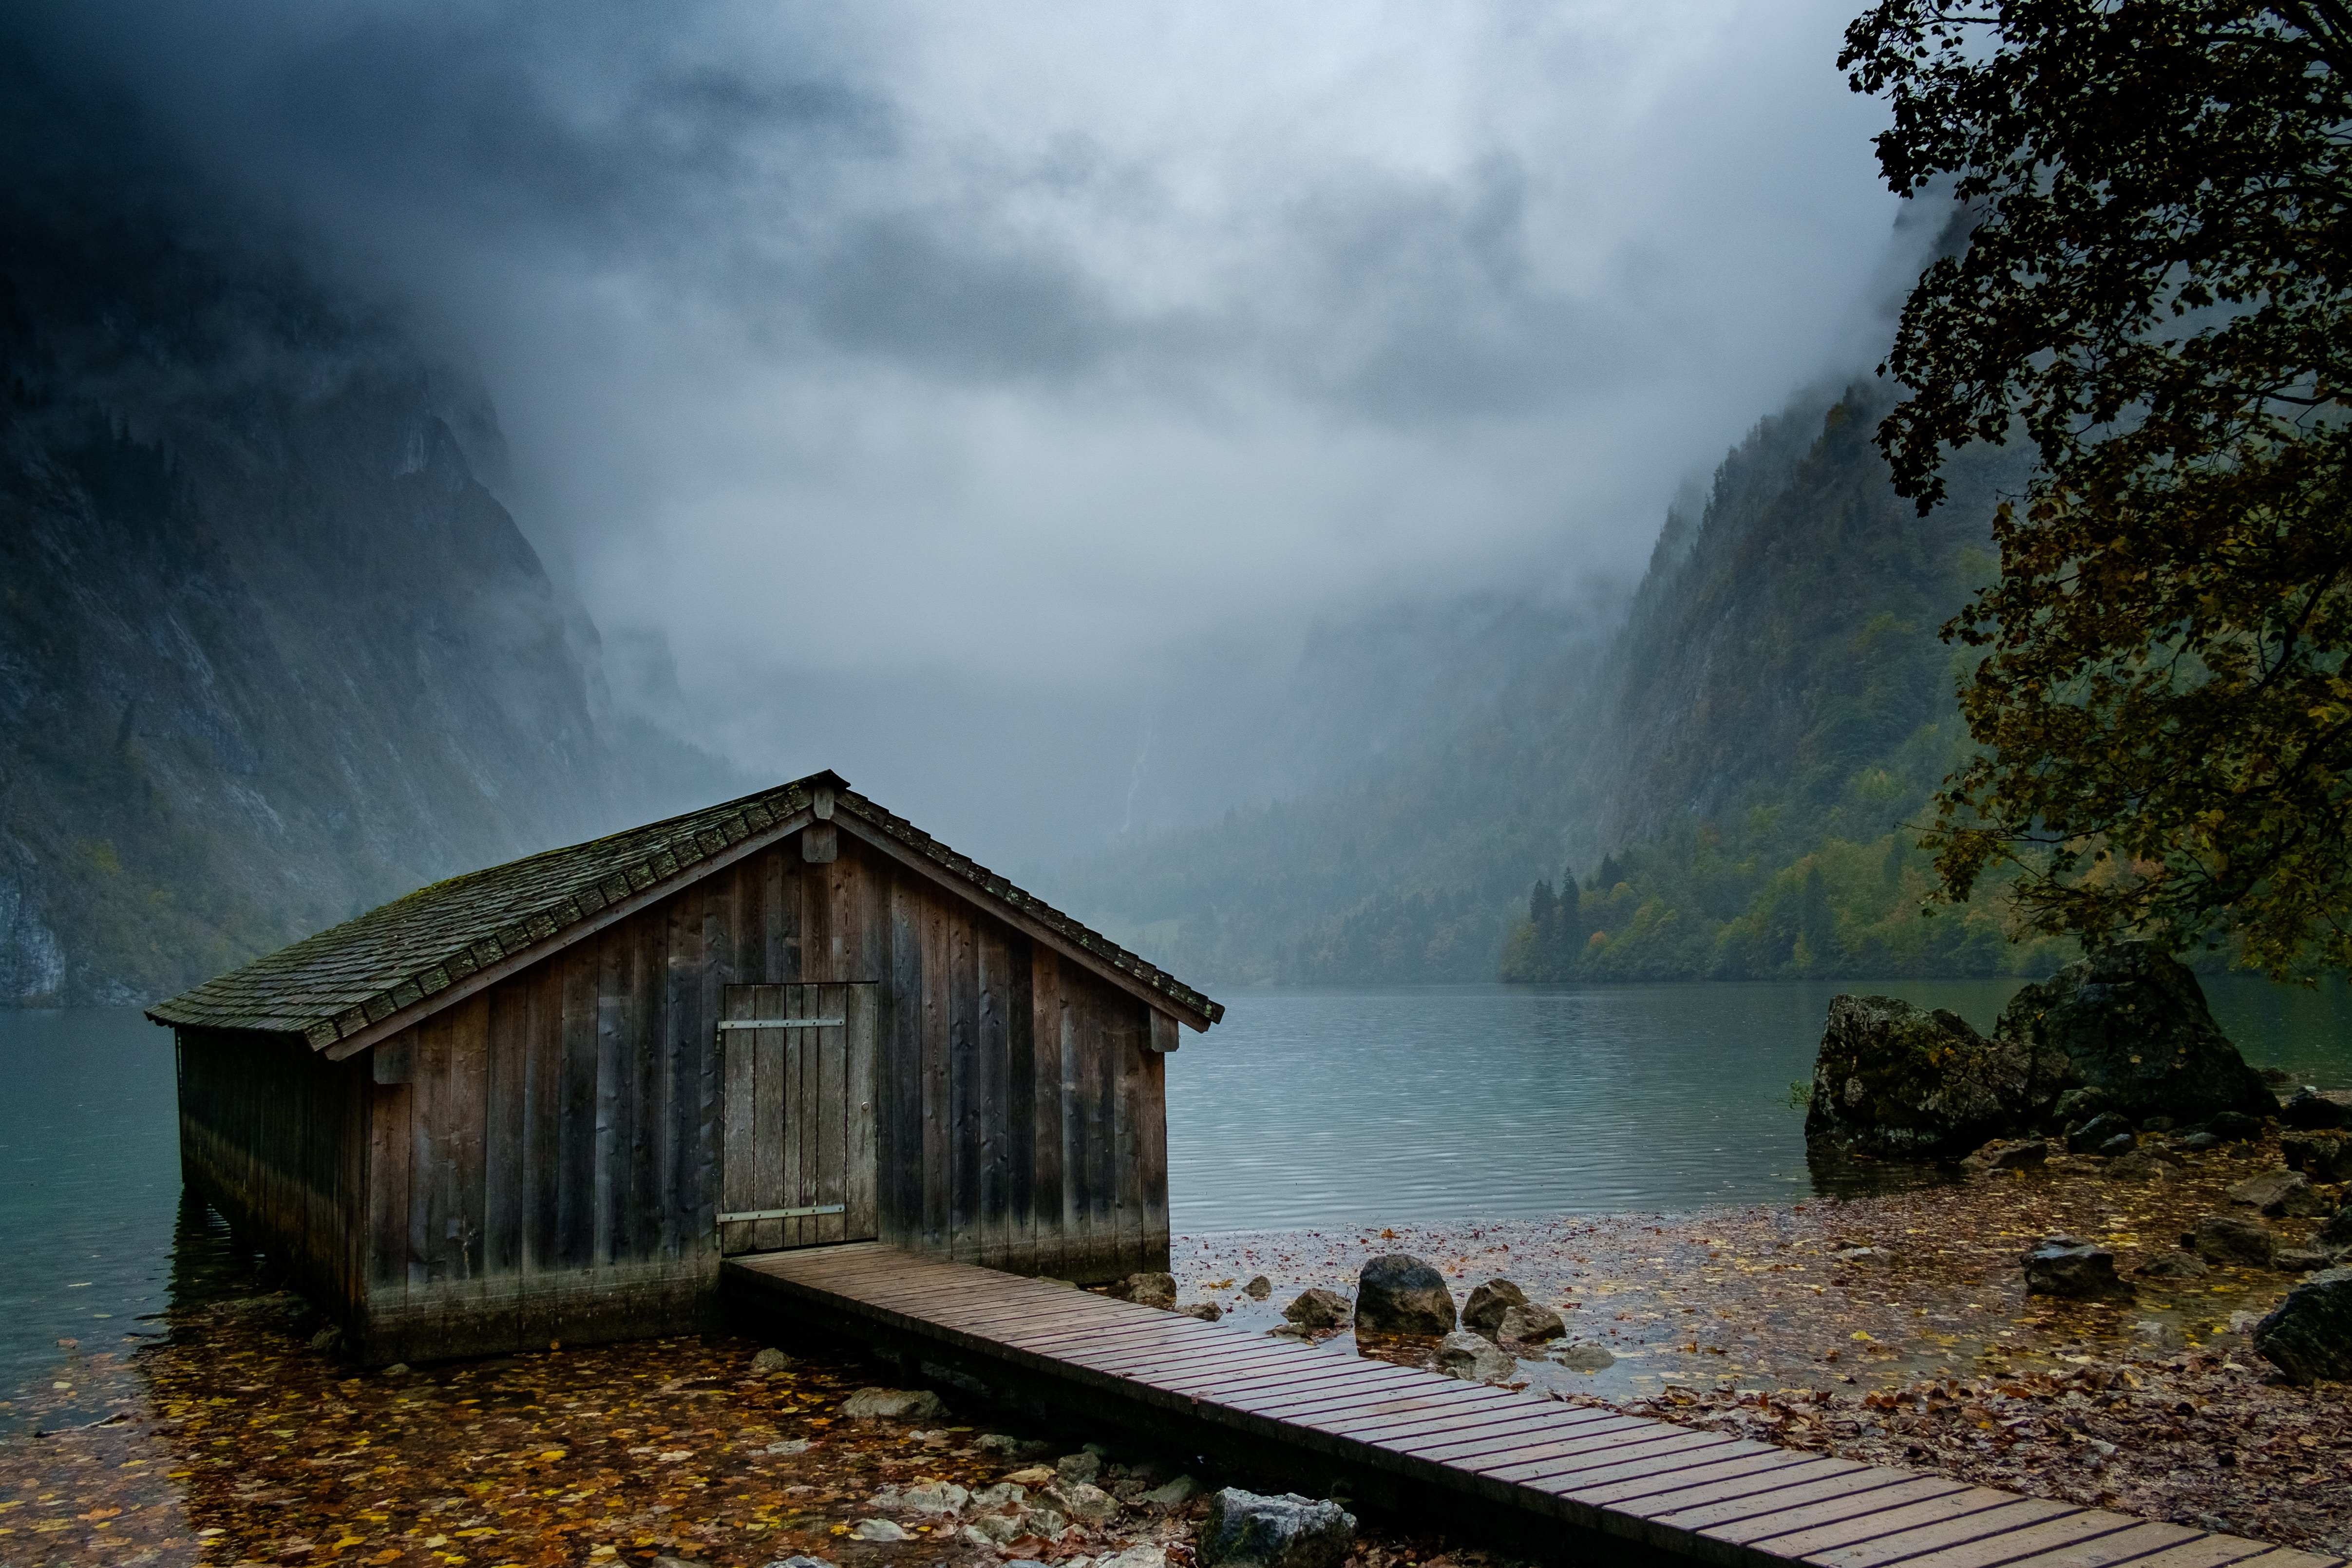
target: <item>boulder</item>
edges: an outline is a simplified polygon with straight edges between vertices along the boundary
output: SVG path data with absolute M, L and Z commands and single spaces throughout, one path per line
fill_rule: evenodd
M 1434 1369 L 1444 1375 L 1473 1382 L 1492 1384 L 1508 1381 L 1517 1375 L 1517 1361 L 1475 1332 L 1459 1331 L 1446 1334 L 1440 1344 L 1433 1362 Z
M 2092 1116 L 2070 1128 L 2067 1135 L 2070 1148 L 2079 1151 L 2092 1150 L 2119 1135 L 2128 1135 L 2134 1131 L 2127 1118 L 2111 1112 L 2105 1112 Z
M 1055 1445 L 1044 1440 L 1024 1438 L 1003 1433 L 986 1433 L 974 1437 L 972 1447 L 978 1451 L 1016 1460 L 1034 1459 L 1051 1455 Z
M 2272 1362 L 2290 1382 L 2303 1385 L 2317 1381 L 2352 1381 L 2352 1268 L 2336 1268 L 2315 1274 L 2291 1291 L 2280 1305 L 2255 1325 L 2252 1333 L 2255 1350 Z
M 1118 1512 L 1118 1502 L 1109 1493 L 1087 1481 L 1065 1480 L 1045 1490 L 1042 1495 L 1044 1501 L 1070 1518 L 1091 1523 L 1100 1523 Z
M 1961 1163 L 1973 1169 L 1994 1171 L 2038 1167 L 2045 1164 L 2049 1155 L 2049 1145 L 2044 1141 L 2036 1139 L 2019 1142 L 1996 1141 L 1978 1149 Z
M 1149 1542 L 1134 1544 L 1114 1552 L 1108 1552 L 1096 1559 L 1095 1568 L 1167 1568 L 1167 1553 L 1165 1548 Z
M 1571 1370 L 1588 1373 L 1599 1372 L 1615 1364 L 1616 1357 L 1604 1345 L 1593 1341 L 1580 1341 L 1555 1351 L 1550 1357 L 1559 1364 Z
M 2034 1043 L 1986 1039 L 1957 1015 L 1884 997 L 1843 995 L 1832 999 L 1817 1058 L 1805 1130 L 1807 1138 L 1883 1157 L 1959 1157 L 1990 1139 L 2021 1131 L 2042 1117 L 2074 1080 L 2063 1057 Z
M 2280 1272 L 2305 1273 L 2325 1270 L 2334 1265 L 2341 1255 L 2337 1249 L 2326 1248 L 2280 1249 L 2274 1256 L 2273 1266 Z
M 1254 1277 L 1242 1287 L 1243 1293 L 1256 1301 L 1263 1301 L 1270 1298 L 1273 1289 L 1272 1281 L 1263 1274 Z
M 1142 1305 L 1166 1310 L 1173 1310 L 1177 1298 L 1177 1290 L 1172 1276 L 1165 1272 L 1141 1271 L 1130 1275 L 1111 1289 L 1110 1293 L 1116 1297 Z
M 2267 1215 L 2308 1218 L 2333 1211 L 2332 1207 L 2312 1186 L 2310 1178 L 2300 1171 L 2281 1169 L 2262 1174 L 2227 1188 L 2225 1196 L 2233 1203 L 2253 1207 Z
M 1228 1487 L 1212 1497 L 1195 1546 L 1195 1556 L 1202 1568 L 1218 1568 L 1224 1563 L 1249 1568 L 1334 1568 L 1352 1549 L 1357 1521 L 1335 1502 L 1314 1500 L 1294 1494 L 1264 1496 Z
M 2352 1181 L 2352 1135 L 2340 1131 L 2289 1131 L 2281 1137 L 2282 1155 L 2288 1167 L 2301 1171 L 2315 1183 L 2334 1183 Z
M 2306 1085 L 2299 1088 L 2277 1111 L 2284 1126 L 2301 1131 L 2330 1130 L 2344 1127 L 2348 1117 L 2345 1107 L 2319 1095 L 2315 1090 Z
M 1498 1328 L 1499 1340 L 1530 1344 L 1543 1343 L 1562 1337 L 1567 1332 L 1565 1321 L 1559 1312 L 1546 1305 L 1531 1302 L 1524 1306 L 1512 1308 L 1504 1314 Z
M 1495 1278 L 1475 1288 L 1462 1309 L 1461 1321 L 1464 1327 L 1492 1339 L 1498 1333 L 1502 1318 L 1511 1308 L 1527 1306 L 1528 1299 L 1522 1288 L 1507 1279 Z
M 2123 1181 L 2169 1180 L 2175 1173 L 2173 1165 L 2154 1150 L 2136 1149 L 2111 1161 L 2103 1173 L 2106 1179 Z
M 950 1411 L 937 1394 L 929 1390 L 897 1390 L 869 1386 L 855 1392 L 838 1409 L 842 1416 L 859 1419 L 928 1420 L 947 1419 Z
M 1378 1333 L 1440 1336 L 1454 1331 L 1456 1320 L 1455 1305 L 1442 1275 L 1432 1264 L 1402 1253 L 1382 1255 L 1367 1261 L 1360 1272 L 1355 1313 L 1358 1328 Z
M 2181 1251 L 2158 1255 L 2141 1265 L 2135 1272 L 2141 1278 L 2156 1280 L 2176 1280 L 2200 1278 L 2210 1273 L 2210 1266 L 2192 1253 Z
M 2065 967 L 2046 982 L 2023 987 L 2003 1010 L 1995 1035 L 2022 1050 L 2054 1052 L 2067 1062 L 2071 1080 L 2100 1090 L 2114 1109 L 2136 1124 L 2150 1116 L 2168 1116 L 2182 1124 L 2199 1123 L 2225 1111 L 2260 1117 L 2275 1110 L 2275 1098 L 2214 1022 L 2195 974 L 2150 943 L 2126 941 Z
M 1355 1308 L 1345 1297 L 1326 1289 L 1313 1288 L 1304 1291 L 1284 1309 L 1284 1317 L 1300 1329 L 1310 1332 L 1343 1327 L 1352 1321 Z
M 2221 1142 L 2250 1142 L 2260 1136 L 2263 1130 L 2263 1121 L 2255 1114 L 2235 1111 L 2215 1113 L 2205 1124 L 2205 1131 Z
M 1179 1507 L 1202 1493 L 1206 1490 L 1198 1479 L 1188 1474 L 1179 1476 L 1160 1486 L 1142 1494 L 1139 1500 L 1154 1507 L 1165 1509 Z
M 2191 1246 L 2198 1255 L 2210 1262 L 2234 1264 L 2268 1269 L 2273 1265 L 2278 1242 L 2271 1228 L 2258 1220 L 2240 1215 L 2209 1215 L 2199 1218 L 2191 1234 Z
M 2050 1238 L 2022 1258 L 2027 1293 L 2079 1298 L 2095 1297 L 2115 1293 L 2119 1288 L 2113 1253 L 2070 1236 L 2061 1235 Z

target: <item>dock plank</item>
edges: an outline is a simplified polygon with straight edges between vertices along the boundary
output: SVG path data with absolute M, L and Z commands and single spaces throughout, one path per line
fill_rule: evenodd
M 1108 1399 L 1139 1421 L 1176 1416 L 1517 1511 L 1525 1518 L 1671 1559 L 1736 1568 L 1801 1563 L 1808 1568 L 2347 1568 L 2342 1560 L 2066 1503 L 2031 1500 L 1945 1478 L 1846 1460 L 1448 1378 L 876 1243 L 863 1242 L 727 1259 L 723 1288 L 740 1302 L 772 1313 L 812 1315 L 835 1330 L 929 1342 L 967 1366 L 1060 1384 L 1071 1397 Z M 998 1242 L 995 1195 L 983 1177 L 975 1215 L 971 1189 L 931 1195 L 922 1230 L 941 1247 L 1018 1248 L 1017 1237 Z M 1096 1161 L 1113 1117 L 1101 1083 L 1075 1085 L 1083 1105 L 1068 1161 Z M 1089 1214 L 1080 1249 L 1125 1251 L 1129 1214 Z M 1041 1084 L 1050 1058 L 1051 995 L 1024 997 Z M 1053 1198 L 1042 1184 L 1031 1197 L 1041 1221 Z M 926 1060 L 927 1070 L 953 1071 L 959 1061 Z M 1038 1267 L 1053 1248 L 1038 1230 Z

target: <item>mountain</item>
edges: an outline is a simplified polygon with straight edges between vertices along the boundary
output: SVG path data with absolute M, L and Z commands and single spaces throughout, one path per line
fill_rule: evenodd
M 2044 967 L 2059 955 L 2048 944 L 2011 945 L 1995 884 L 1968 908 L 1919 917 L 1929 873 L 1914 830 L 1964 741 L 1952 698 L 1959 657 L 1936 632 L 1993 568 L 1987 525 L 1998 496 L 2022 484 L 2022 454 L 1974 448 L 1952 470 L 1952 498 L 1925 520 L 1895 495 L 1869 437 L 1890 395 L 1869 382 L 1837 394 L 1806 394 L 1758 426 L 1721 464 L 1704 505 L 1669 512 L 1644 577 L 1612 631 L 1563 622 L 1512 646 L 1515 662 L 1341 787 L 1142 841 L 1068 870 L 1051 887 L 1067 904 L 1203 983 L 1619 979 L 1990 972 Z
M 740 785 L 708 756 L 615 715 L 602 693 L 594 627 L 561 594 L 493 489 L 504 460 L 495 413 L 479 389 L 417 348 L 385 309 L 325 284 L 291 261 L 292 248 L 128 140 L 110 110 L 62 96 L 19 62 L 0 65 L 0 998 L 17 1004 L 119 1002 L 167 993 L 436 878 L 720 797 Z

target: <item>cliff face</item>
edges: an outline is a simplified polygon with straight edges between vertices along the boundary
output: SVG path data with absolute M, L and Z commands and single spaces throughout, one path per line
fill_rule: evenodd
M 20 159 L 0 188 L 0 1000 L 20 1005 L 119 1001 L 166 993 L 435 878 L 635 821 L 735 781 L 690 747 L 648 765 L 662 737 L 635 736 L 628 786 L 614 785 L 615 737 L 591 703 L 598 684 L 593 628 L 559 596 L 531 548 L 475 471 L 499 461 L 496 419 L 484 398 L 425 360 L 394 327 L 256 246 L 190 221 L 142 169 Z

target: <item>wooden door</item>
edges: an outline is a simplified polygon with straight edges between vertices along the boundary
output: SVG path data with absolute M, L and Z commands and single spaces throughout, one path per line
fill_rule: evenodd
M 721 1196 L 718 1218 L 721 1253 L 769 1250 L 873 1239 L 877 1235 L 875 1092 L 876 995 L 871 984 L 736 985 L 725 988 L 719 1037 L 725 1080 Z

